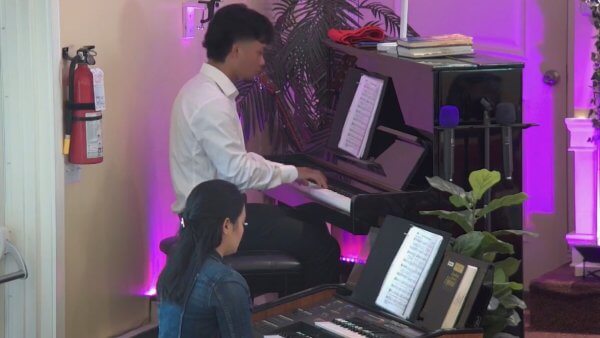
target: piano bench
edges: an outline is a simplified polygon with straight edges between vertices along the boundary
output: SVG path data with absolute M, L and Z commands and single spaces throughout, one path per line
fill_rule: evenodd
M 281 251 L 254 250 L 252 251 L 242 251 L 232 255 L 224 257 L 223 262 L 230 266 L 244 277 L 248 283 L 252 297 L 267 293 L 276 292 L 281 297 L 300 290 L 302 275 L 302 267 L 300 262 L 293 257 Z M 177 237 L 173 236 L 161 240 L 160 245 L 160 249 L 167 256 L 177 241 Z

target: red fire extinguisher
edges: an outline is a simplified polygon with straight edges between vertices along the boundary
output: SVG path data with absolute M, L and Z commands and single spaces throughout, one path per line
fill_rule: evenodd
M 63 56 L 70 61 L 68 87 L 68 100 L 66 105 L 65 136 L 63 147 L 63 153 L 68 156 L 69 162 L 75 164 L 95 164 L 103 161 L 103 151 L 101 122 L 104 105 L 103 73 L 98 69 L 92 69 L 88 66 L 95 64 L 95 55 L 94 46 L 85 46 L 78 50 L 76 55 L 72 58 L 68 56 L 68 48 L 63 48 Z

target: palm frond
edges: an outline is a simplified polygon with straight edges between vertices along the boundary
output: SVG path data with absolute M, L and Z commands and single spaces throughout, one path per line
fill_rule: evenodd
M 250 81 L 239 85 L 238 107 L 246 136 L 253 135 L 256 131 L 268 129 L 271 133 L 271 141 L 275 149 L 282 150 L 291 148 L 297 151 L 303 151 L 324 143 L 326 139 L 333 114 L 333 108 L 337 100 L 334 94 L 342 83 L 331 79 L 343 77 L 349 66 L 354 64 L 356 60 L 340 59 L 339 55 L 334 54 L 322 43 L 327 37 L 327 32 L 330 28 L 345 29 L 355 29 L 360 27 L 360 21 L 363 17 L 361 10 L 370 11 L 378 24 L 382 23 L 388 32 L 399 32 L 400 18 L 388 7 L 372 0 L 278 0 L 272 5 L 276 17 L 274 25 L 275 31 L 274 41 L 265 52 L 266 67 L 264 71 L 276 89 L 265 90 L 260 81 Z M 330 65 L 330 54 L 336 61 L 335 68 Z M 416 34 L 411 27 L 410 32 Z
M 365 9 L 370 11 L 377 21 L 370 23 L 380 25 L 382 20 L 386 31 L 396 36 L 400 35 L 400 30 L 401 18 L 396 14 L 394 10 L 380 3 L 369 0 L 362 0 L 358 5 L 358 9 Z M 407 32 L 409 36 L 418 36 L 418 33 L 408 24 L 408 32 Z

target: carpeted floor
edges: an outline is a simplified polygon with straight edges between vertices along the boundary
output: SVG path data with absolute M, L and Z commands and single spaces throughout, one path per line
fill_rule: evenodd
M 600 337 L 600 279 L 589 277 L 585 279 L 574 276 L 573 269 L 569 265 L 565 265 L 532 281 L 529 293 L 526 298 L 529 309 L 526 319 L 526 337 Z

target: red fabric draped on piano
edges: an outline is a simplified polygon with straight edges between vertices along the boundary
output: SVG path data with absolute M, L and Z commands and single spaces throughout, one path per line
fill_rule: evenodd
M 328 37 L 332 40 L 338 43 L 346 45 L 350 45 L 354 44 L 358 42 L 370 41 L 379 42 L 384 40 L 385 34 L 383 30 L 376 26 L 370 25 L 354 30 L 349 30 L 329 29 L 328 33 Z

